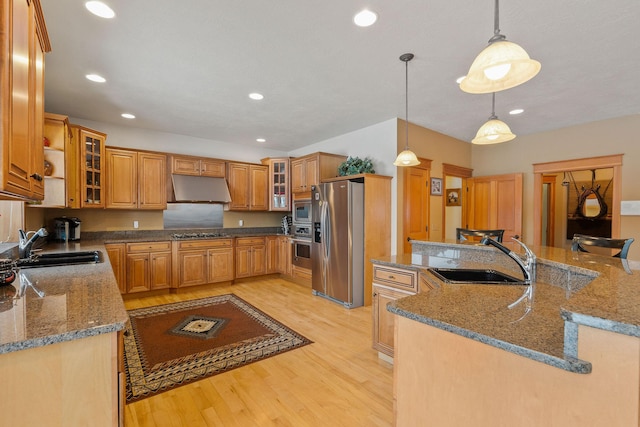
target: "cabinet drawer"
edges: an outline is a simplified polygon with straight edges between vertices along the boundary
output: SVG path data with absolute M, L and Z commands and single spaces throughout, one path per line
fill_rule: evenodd
M 127 252 L 129 253 L 142 252 L 171 251 L 171 242 L 166 241 L 164 242 L 145 242 L 131 243 L 127 243 Z
M 237 246 L 258 245 L 264 245 L 265 243 L 264 237 L 243 237 L 239 238 L 236 238 L 236 244 Z
M 418 292 L 418 276 L 417 271 L 413 271 L 407 270 L 384 266 L 374 265 L 373 281 L 378 283 L 413 292 Z
M 178 242 L 178 249 L 180 250 L 184 249 L 205 248 L 211 248 L 232 247 L 232 239 L 210 239 L 208 240 L 200 240 L 182 241 Z

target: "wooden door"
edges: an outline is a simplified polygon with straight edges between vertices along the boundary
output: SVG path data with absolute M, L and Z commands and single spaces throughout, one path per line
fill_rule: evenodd
M 122 295 L 126 293 L 126 272 L 125 268 L 126 260 L 126 251 L 124 243 L 115 243 L 113 244 L 105 244 L 106 251 L 120 291 Z
M 32 85 L 34 89 L 33 96 L 33 111 L 31 127 L 33 131 L 31 138 L 34 149 L 32 159 L 31 175 L 41 176 L 44 177 L 44 151 L 41 147 L 43 146 L 44 126 L 44 82 L 45 78 L 44 69 L 44 63 L 45 57 L 41 41 L 43 36 L 35 14 L 33 14 L 34 24 L 36 31 L 36 38 L 32 44 L 32 48 L 34 61 L 34 73 L 32 77 Z M 32 181 L 34 198 L 39 199 L 44 199 L 44 179 L 35 179 Z
M 200 160 L 193 158 L 186 158 L 173 156 L 171 162 L 172 172 L 173 174 L 199 176 L 200 174 Z
M 171 269 L 171 252 L 152 252 L 150 255 L 150 289 L 165 289 L 171 287 L 171 278 L 172 274 Z
M 208 252 L 209 259 L 208 264 L 209 271 L 208 278 L 208 283 L 213 283 L 233 280 L 234 276 L 234 271 L 233 248 L 225 248 L 223 249 L 210 249 Z
M 304 190 L 305 170 L 304 165 L 305 163 L 304 159 L 291 160 L 291 192 L 302 192 L 306 190 Z
M 79 132 L 80 138 L 79 144 L 81 153 L 80 160 L 82 167 L 82 172 L 80 177 L 81 191 L 81 208 L 104 208 L 105 204 L 104 191 L 104 164 L 106 135 L 95 131 L 81 128 Z
M 265 236 L 266 246 L 266 273 L 268 274 L 275 273 L 279 271 L 279 258 L 280 248 L 281 242 L 278 236 Z
M 248 277 L 252 276 L 251 265 L 251 246 L 237 246 L 235 250 L 235 277 L 239 278 Z
M 503 240 L 508 243 L 515 236 L 522 236 L 522 174 L 506 174 L 502 175 L 469 178 L 467 182 L 469 199 L 467 214 L 468 223 L 465 228 L 477 229 L 505 229 Z
M 387 310 L 387 304 L 401 298 L 408 296 L 408 294 L 385 287 L 373 285 L 373 290 L 372 308 L 373 314 L 373 348 L 389 356 L 393 357 L 394 353 L 394 329 L 395 315 Z
M 305 174 L 304 191 L 311 191 L 311 186 L 319 184 L 319 166 L 317 157 L 311 157 L 306 160 L 305 165 Z
M 198 285 L 207 283 L 207 250 L 198 250 L 196 251 L 179 251 L 178 254 L 179 274 L 177 287 Z
M 126 260 L 127 270 L 126 275 L 127 293 L 141 292 L 150 290 L 149 277 L 149 253 L 137 253 L 135 254 L 127 254 Z
M 106 208 L 127 209 L 136 209 L 138 206 L 137 193 L 137 153 L 133 151 L 114 149 L 107 149 L 106 152 Z
M 166 173 L 166 155 L 162 154 L 140 152 L 138 155 L 138 209 L 145 209 L 163 210 L 167 208 Z
M 250 190 L 250 210 L 254 210 L 267 211 L 269 208 L 268 191 L 269 175 L 269 168 L 265 165 L 250 165 L 249 170 L 250 178 L 250 182 L 249 186 Z
M 429 220 L 429 190 L 430 170 L 416 167 L 404 168 L 404 210 L 403 233 L 403 247 L 404 253 L 411 253 L 412 249 L 409 240 L 420 240 L 427 241 L 429 238 L 429 232 L 428 228 Z
M 266 245 L 254 245 L 251 249 L 251 276 L 262 275 L 266 274 L 267 256 Z
M 213 159 L 200 159 L 200 175 L 214 177 L 218 177 L 225 178 L 225 162 L 221 160 Z
M 230 210 L 249 210 L 250 204 L 250 185 L 249 164 L 237 163 L 228 163 L 228 172 L 227 177 L 231 199 L 229 206 Z

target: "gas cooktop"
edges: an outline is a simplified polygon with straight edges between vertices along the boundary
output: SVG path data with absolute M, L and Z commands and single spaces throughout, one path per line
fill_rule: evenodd
M 175 233 L 170 236 L 175 240 L 198 239 L 210 238 L 225 237 L 230 237 L 227 233 L 214 232 L 202 232 L 198 233 Z

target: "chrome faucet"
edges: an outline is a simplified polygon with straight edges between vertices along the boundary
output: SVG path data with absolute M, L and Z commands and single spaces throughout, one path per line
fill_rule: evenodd
M 516 262 L 523 272 L 525 281 L 525 284 L 530 285 L 535 279 L 535 275 L 536 257 L 532 250 L 529 248 L 522 242 L 514 237 L 512 239 L 520 245 L 524 250 L 526 254 L 526 259 L 524 260 L 516 253 L 507 248 L 498 242 L 486 236 L 482 238 L 481 243 L 485 245 L 491 245 L 497 248 L 510 257 Z
M 48 234 L 47 230 L 43 227 L 36 231 L 30 231 L 25 233 L 21 228 L 19 231 L 19 257 L 22 259 L 29 258 L 31 255 L 32 246 L 39 237 L 46 237 Z M 34 233 L 30 238 L 28 237 L 30 233 Z

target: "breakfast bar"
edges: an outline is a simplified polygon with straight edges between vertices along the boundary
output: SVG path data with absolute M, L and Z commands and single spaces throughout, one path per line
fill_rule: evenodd
M 560 425 L 565 426 L 638 425 L 640 386 L 640 279 L 624 260 L 548 247 L 533 248 L 537 257 L 536 278 L 531 285 L 446 283 L 428 270 L 435 268 L 471 269 L 491 269 L 522 278 L 517 263 L 493 247 L 429 242 L 413 242 L 413 255 L 378 260 L 374 263 L 401 268 L 418 269 L 426 290 L 390 303 L 386 309 L 395 314 L 394 406 L 396 425 L 481 426 L 512 425 Z

